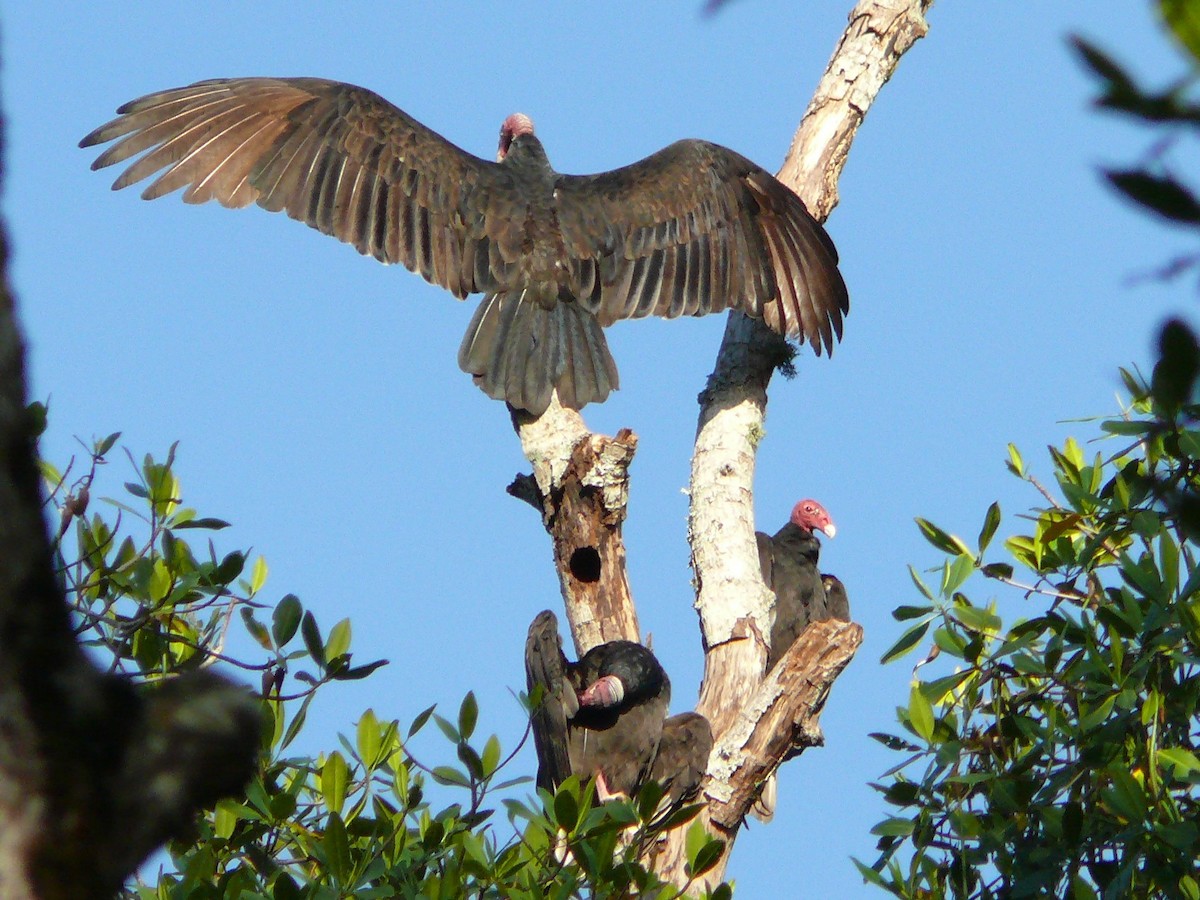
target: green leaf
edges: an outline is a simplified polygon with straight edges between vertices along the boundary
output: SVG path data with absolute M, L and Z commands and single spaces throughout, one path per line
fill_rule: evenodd
M 1019 477 L 1025 477 L 1025 469 L 1022 457 L 1014 444 L 1008 443 L 1007 450 L 1009 458 L 1006 465 L 1011 472 Z
M 978 546 L 980 556 L 984 552 L 994 536 L 1001 521 L 1001 510 L 998 502 L 992 502 L 985 515 L 985 520 L 980 532 Z
M 862 863 L 856 858 L 852 858 L 852 861 L 863 878 L 865 883 L 871 884 L 881 888 L 887 888 L 888 886 L 882 876 L 872 868 Z
M 326 660 L 333 660 L 344 655 L 348 652 L 351 642 L 351 623 L 349 618 L 345 618 L 334 625 L 329 634 L 329 637 L 325 644 L 324 651 Z
M 350 876 L 352 863 L 346 830 L 340 815 L 336 812 L 331 812 L 328 817 L 322 845 L 325 853 L 327 865 L 331 874 L 337 882 L 344 883 Z
M 868 737 L 872 738 L 891 750 L 911 753 L 918 752 L 921 748 L 897 736 L 878 732 L 868 733 Z
M 218 583 L 225 585 L 231 584 L 238 578 L 244 567 L 245 559 L 244 554 L 235 551 L 227 554 L 218 567 L 214 575 Z
M 381 667 L 388 664 L 388 660 L 378 660 L 359 666 L 344 668 L 333 674 L 334 679 L 340 681 L 345 681 L 360 680 L 367 677 L 376 670 Z
M 222 519 L 209 517 L 193 518 L 186 521 L 177 521 L 172 524 L 172 527 L 178 529 L 196 529 L 219 530 L 230 527 L 230 523 Z
M 1154 422 L 1139 420 L 1109 420 L 1101 423 L 1100 427 L 1105 433 L 1128 436 L 1138 436 L 1151 432 L 1156 426 Z
M 982 574 L 986 577 L 996 579 L 1011 579 L 1015 570 L 1012 565 L 1007 563 L 991 563 L 983 566 L 981 570 Z
M 302 606 L 298 598 L 293 594 L 286 594 L 274 609 L 272 616 L 272 635 L 277 646 L 282 647 L 293 638 L 299 626 L 303 612 Z
M 432 769 L 431 774 L 434 779 L 440 784 L 451 786 L 470 787 L 470 779 L 463 773 L 454 767 L 446 766 L 439 766 Z
M 289 746 L 303 727 L 306 720 L 307 710 L 312 699 L 316 695 L 310 693 L 303 700 L 299 709 L 288 724 L 281 741 L 279 749 L 282 750 Z
M 969 554 L 960 554 L 944 566 L 942 593 L 944 597 L 949 598 L 955 593 L 975 570 L 975 558 Z
M 468 774 L 473 782 L 484 778 L 482 761 L 478 753 L 469 743 L 462 741 L 456 746 L 456 753 L 459 759 L 465 766 Z
M 215 838 L 228 839 L 233 833 L 239 819 L 239 812 L 243 805 L 232 798 L 225 798 L 217 802 L 213 815 L 213 830 Z
M 1002 621 L 998 616 L 986 610 L 972 606 L 955 605 L 947 610 L 949 616 L 959 622 L 968 629 L 975 632 L 990 635 L 996 635 L 1002 627 Z
M 924 583 L 917 571 L 912 565 L 908 565 L 908 570 L 911 579 L 918 590 L 927 599 L 932 601 L 934 597 L 932 590 Z
M 268 651 L 273 649 L 271 636 L 266 627 L 255 618 L 253 610 L 244 606 L 240 611 L 245 627 L 253 639 L 261 646 Z
M 692 861 L 708 841 L 710 836 L 699 821 L 695 821 L 688 829 L 685 838 L 685 851 L 687 860 Z
M 912 820 L 890 817 L 879 823 L 871 829 L 871 833 L 879 836 L 906 837 L 913 833 L 915 827 Z
M 160 558 L 153 561 L 149 580 L 147 585 L 148 599 L 155 604 L 161 603 L 171 591 L 172 577 L 164 561 Z
M 1102 793 L 1104 800 L 1113 811 L 1130 822 L 1140 823 L 1147 813 L 1147 801 L 1143 787 L 1128 770 L 1118 767 L 1111 767 L 1107 771 L 1112 780 L 1112 787 Z
M 919 687 L 914 686 L 910 693 L 910 701 L 908 709 L 909 721 L 915 733 L 927 742 L 931 743 L 934 731 L 934 718 L 932 706 Z
M 372 709 L 368 709 L 360 716 L 356 729 L 356 747 L 359 757 L 368 768 L 372 768 L 378 763 L 381 747 L 381 730 L 376 716 Z
M 1158 751 L 1157 756 L 1160 763 L 1172 768 L 1174 777 L 1181 779 L 1200 775 L 1200 760 L 1195 753 L 1185 748 L 1166 748 Z
M 410 738 L 421 730 L 433 713 L 436 708 L 436 703 L 425 709 L 415 717 L 408 730 L 408 735 Z
M 262 588 L 267 578 L 268 572 L 268 567 L 264 557 L 260 556 L 257 557 L 253 566 L 250 581 L 250 595 L 252 596 L 258 593 Z
M 917 624 L 907 629 L 895 643 L 883 655 L 880 660 L 881 664 L 889 662 L 903 655 L 919 642 L 928 630 L 930 623 L 926 621 Z
M 966 554 L 970 555 L 970 550 L 961 539 L 950 534 L 926 519 L 918 517 L 914 519 L 923 536 L 935 547 L 951 555 Z
M 458 731 L 464 741 L 469 739 L 473 733 L 477 722 L 478 714 L 478 705 L 473 692 L 468 692 L 461 703 L 458 715 Z
M 689 858 L 688 873 L 691 877 L 697 877 L 710 870 L 719 862 L 725 846 L 724 842 L 716 838 L 711 838 L 703 844 L 695 854 Z
M 579 821 L 579 801 L 570 786 L 564 786 L 556 792 L 553 803 L 555 819 L 559 827 L 568 833 L 573 832 Z
M 303 615 L 301 622 L 301 632 L 302 638 L 309 655 L 319 667 L 324 668 L 326 663 L 326 658 L 323 644 L 318 626 L 311 611 L 306 611 Z
M 340 814 L 344 806 L 349 778 L 349 768 L 344 758 L 339 751 L 334 751 L 327 758 L 322 768 L 320 781 L 322 800 L 331 813 Z
M 95 457 L 104 457 L 112 448 L 121 435 L 119 431 L 110 434 L 105 438 L 97 443 L 92 450 Z M 43 413 L 42 417 L 44 423 L 45 415 L 43 406 Z
M 637 794 L 636 801 L 639 820 L 644 823 L 652 822 L 663 795 L 662 784 L 656 781 L 648 781 Z

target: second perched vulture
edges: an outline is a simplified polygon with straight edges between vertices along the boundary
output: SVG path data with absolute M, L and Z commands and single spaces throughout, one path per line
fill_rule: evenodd
M 821 579 L 825 594 L 825 600 L 826 608 L 829 618 L 845 621 L 850 621 L 850 612 L 847 592 L 842 581 L 834 575 L 822 573 Z
M 578 176 L 555 173 L 528 117 L 511 114 L 501 128 L 497 163 L 477 157 L 454 145 L 378 95 L 359 86 L 313 78 L 237 78 L 211 80 L 143 96 L 118 108 L 119 117 L 82 138 L 84 148 L 116 140 L 92 163 L 95 169 L 135 159 L 113 184 L 115 190 L 158 174 L 141 196 L 151 200 L 182 188 L 189 204 L 215 199 L 227 207 L 258 206 L 285 213 L 386 263 L 399 263 L 457 296 L 484 293 L 459 351 L 459 363 L 488 395 L 540 416 L 555 389 L 561 402 L 572 409 L 603 400 L 618 386 L 618 374 L 601 328 L 621 319 L 656 315 L 670 318 L 736 309 L 763 320 L 778 334 L 806 339 L 817 354 L 831 351 L 849 306 L 833 243 L 796 195 L 764 169 L 728 148 L 698 140 L 682 140 L 634 164 L 596 175 Z
M 775 615 L 771 631 L 767 667 L 768 672 L 810 622 L 829 618 L 822 578 L 817 564 L 821 545 L 813 533 L 818 530 L 832 539 L 837 531 L 827 511 L 815 500 L 807 499 L 799 502 L 794 506 L 788 523 L 770 537 L 761 532 L 756 533 L 761 571 L 764 582 L 776 595 Z
M 670 681 L 650 649 L 632 641 L 613 641 L 591 648 L 577 663 L 569 663 L 563 654 L 556 616 L 551 611 L 542 611 L 530 626 L 526 647 L 527 686 L 532 703 L 532 728 L 539 764 L 537 786 L 552 792 L 572 773 L 584 780 L 595 777 L 600 800 L 620 794 L 632 796 L 647 778 L 659 747 L 670 696 Z

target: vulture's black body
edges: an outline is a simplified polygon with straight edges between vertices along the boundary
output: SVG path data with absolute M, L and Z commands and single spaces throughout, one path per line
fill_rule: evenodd
M 704 141 L 682 140 L 632 165 L 589 177 L 555 173 L 528 119 L 516 114 L 505 121 L 498 163 L 465 152 L 374 93 L 351 85 L 314 78 L 242 78 L 214 80 L 152 94 L 119 107 L 120 117 L 92 131 L 80 144 L 90 146 L 117 140 L 93 162 L 93 169 L 137 159 L 114 182 L 117 189 L 161 172 L 141 196 L 149 200 L 186 187 L 183 200 L 281 211 L 386 263 L 399 263 L 459 297 L 484 293 L 459 352 L 459 363 L 489 395 L 539 415 L 556 389 L 562 404 L 575 408 L 604 400 L 619 380 L 601 328 L 625 317 L 699 315 L 731 308 L 763 319 L 777 333 L 806 339 L 816 352 L 831 351 L 849 304 L 833 244 L 796 195 L 766 171 L 733 151 Z
M 772 536 L 757 531 L 756 536 L 761 573 L 764 583 L 775 595 L 776 599 L 766 667 L 769 671 L 810 622 L 828 619 L 830 615 L 818 565 L 820 545 L 813 531 L 821 531 L 831 538 L 837 532 L 828 513 L 816 500 L 802 500 L 795 504 L 788 522 Z
M 772 537 L 756 532 L 761 570 L 764 582 L 776 595 L 775 619 L 771 631 L 767 668 L 768 672 L 810 622 L 829 618 L 825 603 L 825 595 L 818 566 L 820 543 L 813 533 L 789 522 Z
M 584 779 L 600 775 L 608 793 L 632 796 L 647 778 L 659 746 L 670 697 L 670 683 L 665 672 L 648 648 L 631 641 L 612 641 L 590 649 L 577 663 L 569 663 L 563 654 L 555 615 L 545 610 L 531 623 L 526 648 L 527 687 L 535 706 L 531 717 L 539 765 L 537 786 L 552 791 L 572 773 Z M 593 699 L 598 681 L 617 678 L 621 685 L 621 696 Z

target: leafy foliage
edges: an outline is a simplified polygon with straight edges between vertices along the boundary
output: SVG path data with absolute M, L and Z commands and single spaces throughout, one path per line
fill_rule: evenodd
M 928 604 L 897 610 L 897 619 L 918 619 L 912 629 L 934 632 L 932 658 L 951 657 L 955 668 L 943 675 L 915 680 L 909 704 L 897 713 L 906 734 L 875 736 L 906 759 L 877 788 L 897 812 L 876 826 L 881 855 L 872 867 L 860 866 L 868 880 L 905 897 L 1200 896 L 1200 667 L 1200 571 L 1195 534 L 1182 522 L 1172 496 L 1200 488 L 1200 405 L 1186 403 L 1172 415 L 1150 386 L 1124 372 L 1134 396 L 1124 417 L 1100 425 L 1122 448 L 1088 458 L 1074 439 L 1050 451 L 1058 491 L 1043 489 L 1014 448 L 1009 469 L 1042 491 L 1049 504 L 1033 512 L 1033 529 L 1004 542 L 1010 562 L 987 562 L 988 545 L 1001 521 L 999 507 L 990 507 L 974 548 L 926 522 L 921 531 L 945 557 L 936 588 L 920 578 Z M 1005 628 L 997 600 L 976 604 L 962 590 L 972 577 L 990 579 L 1040 602 L 1029 616 Z M 905 635 L 887 656 L 901 656 L 916 644 Z
M 170 846 L 171 866 L 153 884 L 137 883 L 126 893 L 141 900 L 177 898 L 494 897 L 533 898 L 680 896 L 680 890 L 663 884 L 643 861 L 664 828 L 689 823 L 697 809 L 657 822 L 659 789 L 655 784 L 627 802 L 596 804 L 593 784 L 571 779 L 552 796 L 542 791 L 532 802 L 510 795 L 531 779 L 504 775 L 513 758 L 496 735 L 477 739 L 478 706 L 473 694 L 465 696 L 453 721 L 428 707 L 406 729 L 368 709 L 358 719 L 353 738 L 314 758 L 286 755 L 304 725 L 312 697 L 335 682 L 367 677 L 386 661 L 353 664 L 351 621 L 342 619 L 326 632 L 296 596 L 288 593 L 271 606 L 262 600 L 269 567 L 246 551 L 217 552 L 212 539 L 198 552 L 189 541 L 194 534 L 218 532 L 228 524 L 184 506 L 173 445 L 162 462 L 148 455 L 139 464 L 127 453 L 136 478 L 124 484 L 122 499 L 103 499 L 98 513 L 92 501 L 120 438 L 118 433 L 90 443 L 85 465 L 60 471 L 48 463 L 41 464 L 58 524 L 55 543 L 57 571 L 74 611 L 79 637 L 106 666 L 143 682 L 146 690 L 189 669 L 216 664 L 257 675 L 263 710 L 262 763 L 241 797 L 227 799 L 196 825 L 195 839 Z M 432 722 L 451 745 L 454 763 L 425 766 L 407 751 L 406 742 Z M 720 845 L 695 824 L 688 845 L 693 878 L 708 870 L 720 856 Z M 235 620 L 262 656 L 257 661 L 228 649 Z M 30 419 L 44 427 L 46 409 L 34 403 Z M 497 795 L 509 824 L 497 835 Z M 729 897 L 729 887 L 722 884 L 712 896 Z
M 1196 403 L 1200 345 L 1189 325 L 1172 319 L 1160 331 L 1157 363 L 1149 380 L 1123 370 L 1128 402 L 1120 417 L 1098 423 L 1105 450 L 1089 456 L 1075 439 L 1049 449 L 1055 485 L 1047 489 L 1032 475 L 1019 451 L 1010 445 L 1008 469 L 1037 490 L 1047 504 L 1031 511 L 1032 527 L 1005 540 L 1002 560 L 989 549 L 1003 518 L 993 503 L 973 545 L 922 519 L 916 524 L 944 558 L 933 584 L 914 569 L 911 574 L 924 602 L 895 610 L 896 619 L 910 624 L 883 659 L 904 657 L 932 633 L 932 648 L 916 669 L 909 703 L 896 713 L 904 733 L 874 736 L 904 758 L 875 786 L 894 812 L 875 827 L 880 855 L 871 865 L 857 862 L 864 879 L 901 897 L 1200 897 L 1200 404 Z M 1194 74 L 1164 91 L 1146 91 L 1110 57 L 1080 39 L 1075 46 L 1103 85 L 1100 105 L 1170 130 L 1142 165 L 1105 173 L 1114 188 L 1154 215 L 1191 229 L 1200 225 L 1200 205 L 1192 188 L 1168 164 L 1166 150 L 1200 123 L 1200 105 L 1191 100 Z M 1161 12 L 1195 68 L 1200 52 L 1200 2 L 1161 0 Z M 1017 592 L 1025 597 L 1024 616 L 1007 625 L 1002 613 Z M 965 591 L 990 582 L 998 592 L 980 603 Z M 1199 255 L 1169 265 L 1163 276 L 1193 268 Z M 934 676 L 923 673 L 939 656 L 954 663 Z

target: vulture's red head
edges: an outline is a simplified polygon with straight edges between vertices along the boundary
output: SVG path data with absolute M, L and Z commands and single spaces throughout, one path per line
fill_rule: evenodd
M 502 161 L 508 153 L 514 139 L 523 134 L 534 134 L 534 125 L 529 117 L 521 113 L 514 113 L 504 120 L 500 132 L 497 161 Z
M 819 531 L 832 539 L 836 533 L 836 528 L 825 508 L 817 501 L 810 499 L 806 499 L 797 503 L 793 509 L 790 520 L 795 525 L 810 532 Z

